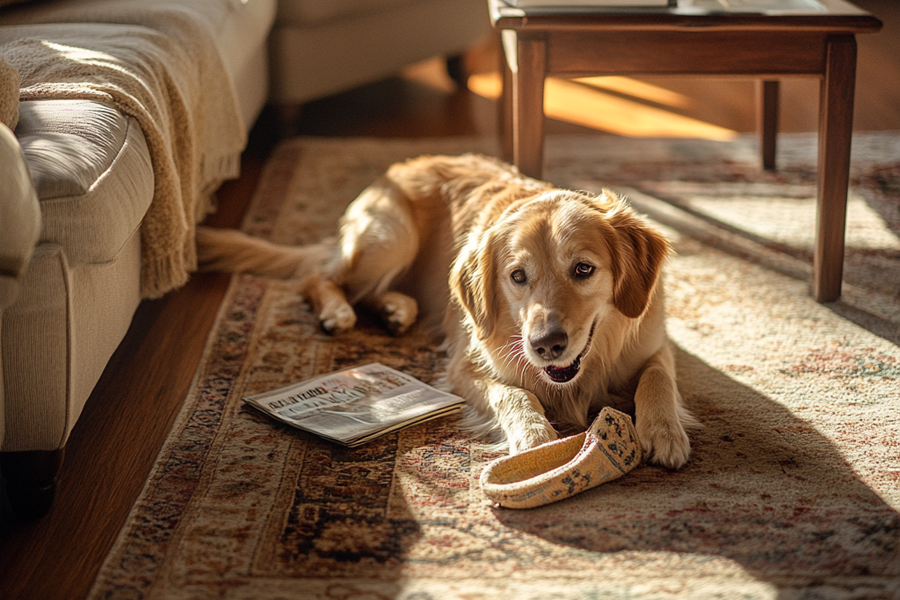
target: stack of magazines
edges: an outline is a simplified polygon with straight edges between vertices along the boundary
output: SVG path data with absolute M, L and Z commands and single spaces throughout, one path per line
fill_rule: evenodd
M 271 391 L 243 398 L 244 402 L 273 418 L 298 428 L 350 447 L 358 446 L 389 432 L 459 411 L 464 403 L 462 398 L 435 388 L 401 372 L 377 363 L 373 363 L 317 377 Z

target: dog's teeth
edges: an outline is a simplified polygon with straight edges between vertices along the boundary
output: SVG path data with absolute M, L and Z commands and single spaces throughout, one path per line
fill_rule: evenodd
M 580 369 L 580 357 L 568 366 L 564 367 L 549 366 L 544 369 L 550 379 L 557 383 L 565 383 L 572 380 L 578 373 Z

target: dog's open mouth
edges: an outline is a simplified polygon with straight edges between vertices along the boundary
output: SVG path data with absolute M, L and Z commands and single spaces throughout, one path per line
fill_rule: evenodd
M 567 366 L 546 366 L 543 370 L 550 380 L 556 383 L 566 383 L 573 380 L 578 374 L 580 370 L 582 357 L 586 355 L 591 345 L 592 340 L 596 323 L 594 323 L 591 328 L 590 334 L 583 350 L 575 360 Z
M 564 383 L 572 380 L 579 373 L 581 362 L 581 358 L 580 356 L 571 364 L 564 367 L 549 366 L 544 368 L 544 371 L 553 382 L 560 383 Z

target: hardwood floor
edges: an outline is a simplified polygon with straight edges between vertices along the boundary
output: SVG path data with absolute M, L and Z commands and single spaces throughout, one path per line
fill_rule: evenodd
M 47 516 L 36 522 L 18 522 L 5 506 L 0 513 L 0 597 L 7 599 L 77 599 L 85 597 L 98 569 L 142 487 L 145 478 L 188 389 L 205 341 L 228 283 L 227 275 L 197 274 L 185 287 L 159 300 L 143 302 L 126 337 L 106 369 L 70 438 L 55 504 Z M 305 105 L 295 128 L 299 135 L 408 137 L 474 135 L 494 135 L 497 120 L 495 103 L 471 92 L 455 88 L 442 71 L 440 61 L 432 61 L 408 70 L 405 75 Z M 860 37 L 856 129 L 900 129 L 900 9 L 894 0 L 858 0 L 886 22 L 882 34 Z M 755 126 L 752 81 L 704 81 L 655 78 L 644 80 L 690 100 L 675 112 L 737 131 L 752 131 Z M 279 135 L 272 112 L 263 113 L 243 159 L 242 177 L 219 190 L 220 210 L 208 220 L 215 226 L 237 226 L 252 195 L 267 156 Z M 812 81 L 783 86 L 782 131 L 814 131 L 818 91 Z M 470 71 L 491 70 L 497 64 L 496 45 L 488 44 L 467 57 Z M 599 133 L 570 123 L 550 121 L 548 133 Z

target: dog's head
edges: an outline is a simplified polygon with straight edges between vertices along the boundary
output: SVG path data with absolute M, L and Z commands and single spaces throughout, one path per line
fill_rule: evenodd
M 455 299 L 465 312 L 471 332 L 488 346 L 499 348 L 517 338 L 528 362 L 543 371 L 550 383 L 565 384 L 578 377 L 581 361 L 590 348 L 595 329 L 610 319 L 614 310 L 632 320 L 644 315 L 670 247 L 666 239 L 631 211 L 625 202 L 608 190 L 597 196 L 572 191 L 552 190 L 511 204 L 490 226 L 472 234 L 451 268 L 450 285 Z

